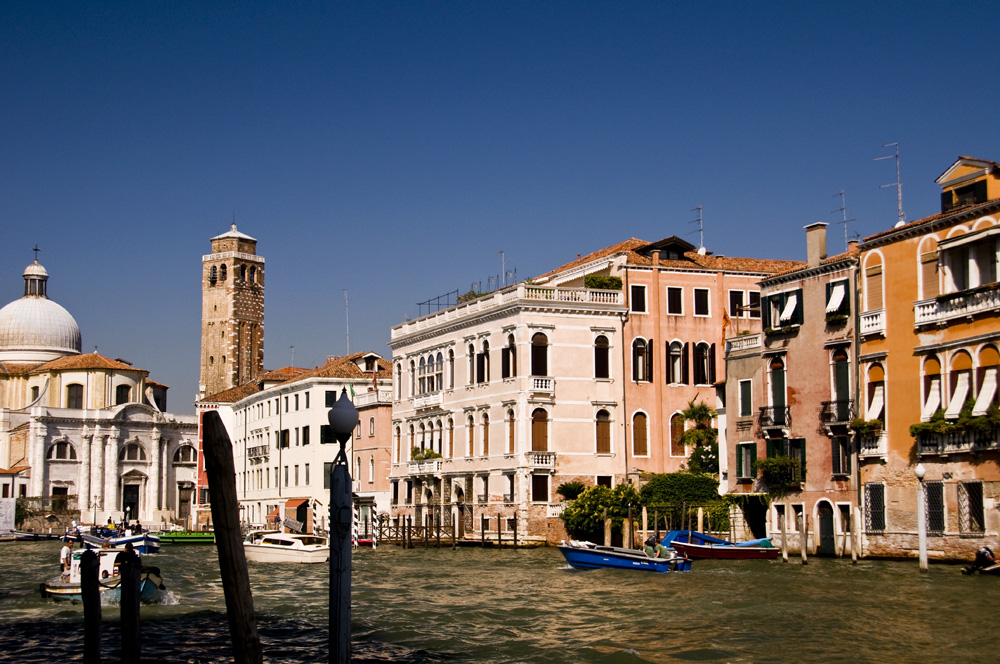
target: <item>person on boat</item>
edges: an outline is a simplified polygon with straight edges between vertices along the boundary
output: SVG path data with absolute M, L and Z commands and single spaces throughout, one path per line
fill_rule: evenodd
M 68 577 L 72 562 L 72 540 L 68 537 L 64 537 L 64 544 L 60 551 L 60 561 L 61 571 L 63 578 Z
M 113 566 L 115 575 L 120 575 L 120 565 L 131 557 L 134 563 L 141 566 L 141 558 L 134 552 L 134 548 L 132 542 L 127 542 L 125 545 L 124 550 L 117 554 Z
M 643 549 L 647 557 L 661 559 L 670 557 L 670 552 L 666 547 L 657 541 L 655 535 L 652 535 L 645 541 Z

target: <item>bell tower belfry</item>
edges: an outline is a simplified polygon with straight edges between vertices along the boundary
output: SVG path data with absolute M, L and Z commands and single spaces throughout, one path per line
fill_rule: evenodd
M 244 383 L 262 374 L 263 364 L 264 270 L 264 258 L 256 254 L 257 240 L 239 232 L 234 222 L 229 231 L 211 239 L 211 253 L 202 257 L 202 290 L 203 298 L 200 375 L 198 400 Z

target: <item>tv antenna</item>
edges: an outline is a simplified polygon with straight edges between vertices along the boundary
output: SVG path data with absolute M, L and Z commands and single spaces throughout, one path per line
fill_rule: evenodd
M 348 289 L 344 288 L 343 291 L 345 303 L 345 310 L 346 332 L 347 351 L 347 355 L 350 355 L 350 347 L 349 324 L 349 306 Z
M 834 195 L 834 197 L 840 196 L 841 201 L 841 205 L 838 209 L 831 212 L 831 213 L 839 211 L 842 213 L 842 221 L 837 223 L 843 224 L 844 230 L 845 251 L 848 247 L 848 224 L 857 220 L 854 218 L 848 219 L 846 216 L 846 209 L 845 194 L 844 190 L 840 190 L 839 193 Z
M 896 182 L 883 185 L 879 187 L 884 188 L 895 186 L 897 190 L 898 220 L 895 227 L 902 226 L 905 222 L 905 215 L 902 204 L 902 185 L 900 173 L 900 168 L 899 147 L 897 142 L 886 144 L 882 147 L 895 147 L 895 154 L 881 157 L 875 159 L 875 161 L 894 158 L 896 163 Z
M 501 278 L 502 282 L 501 287 L 506 287 L 506 281 L 505 258 L 504 251 L 501 249 L 499 253 L 501 261 Z
M 291 364 L 290 366 L 294 367 L 295 365 L 294 354 L 295 356 L 294 349 L 294 345 L 289 346 L 291 353 Z
M 690 211 L 697 211 L 698 215 L 698 218 L 689 222 L 689 223 L 698 225 L 698 230 L 691 233 L 697 232 L 699 235 L 699 246 L 698 253 L 703 255 L 705 254 L 705 250 L 703 234 L 703 206 L 700 204 Z

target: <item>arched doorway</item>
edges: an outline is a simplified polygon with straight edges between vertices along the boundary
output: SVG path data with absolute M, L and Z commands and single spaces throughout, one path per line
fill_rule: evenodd
M 835 535 L 834 514 L 832 506 L 828 502 L 824 501 L 817 505 L 817 516 L 819 532 L 819 543 L 817 551 L 817 555 L 826 556 L 834 556 L 836 552 L 836 542 Z

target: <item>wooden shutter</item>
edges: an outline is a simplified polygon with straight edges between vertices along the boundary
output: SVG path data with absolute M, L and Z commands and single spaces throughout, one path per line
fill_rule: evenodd
M 766 441 L 766 458 L 773 458 L 777 455 L 775 448 L 774 440 L 769 437 Z
M 763 329 L 772 328 L 771 319 L 771 308 L 770 297 L 761 298 L 761 306 L 760 304 Z
M 941 193 L 941 211 L 944 212 L 948 211 L 953 205 L 953 192 L 950 190 Z
M 921 255 L 922 299 L 928 299 L 937 297 L 940 293 L 939 284 L 938 261 L 938 255 L 937 251 L 925 253 Z
M 646 354 L 645 363 L 646 367 L 645 376 L 646 381 L 653 382 L 653 369 L 654 365 L 653 360 L 653 356 L 654 346 L 653 339 L 649 339 L 646 344 Z
M 796 297 L 796 307 L 792 317 L 791 323 L 801 325 L 804 321 L 804 308 L 803 293 L 802 289 L 798 289 L 793 293 Z
M 796 480 L 805 482 L 806 476 L 806 441 L 803 437 L 796 439 L 790 439 L 788 442 L 788 455 L 799 462 L 799 466 Z
M 867 268 L 865 284 L 867 295 L 866 303 L 868 311 L 874 311 L 883 308 L 882 265 Z
M 737 478 L 743 478 L 743 451 L 745 446 L 739 443 L 736 447 L 736 474 Z
M 785 377 L 783 368 L 779 369 L 776 368 L 771 370 L 772 396 L 772 403 L 776 411 L 775 416 L 776 421 L 784 413 L 778 414 L 778 409 L 784 410 L 785 404 Z
M 685 342 L 682 349 L 681 364 L 681 383 L 685 384 L 689 384 L 689 348 L 690 344 L 689 342 Z
M 710 347 L 709 352 L 709 382 L 714 385 L 716 381 L 716 346 L 713 342 Z
M 988 201 L 987 184 L 986 179 L 975 182 L 973 186 L 974 198 L 974 203 L 982 203 Z
M 752 415 L 752 383 L 750 380 L 740 381 L 740 394 L 739 415 L 742 417 L 747 417 Z
M 511 376 L 510 365 L 510 348 L 501 348 L 501 360 L 502 368 L 501 366 L 502 378 L 506 379 Z

